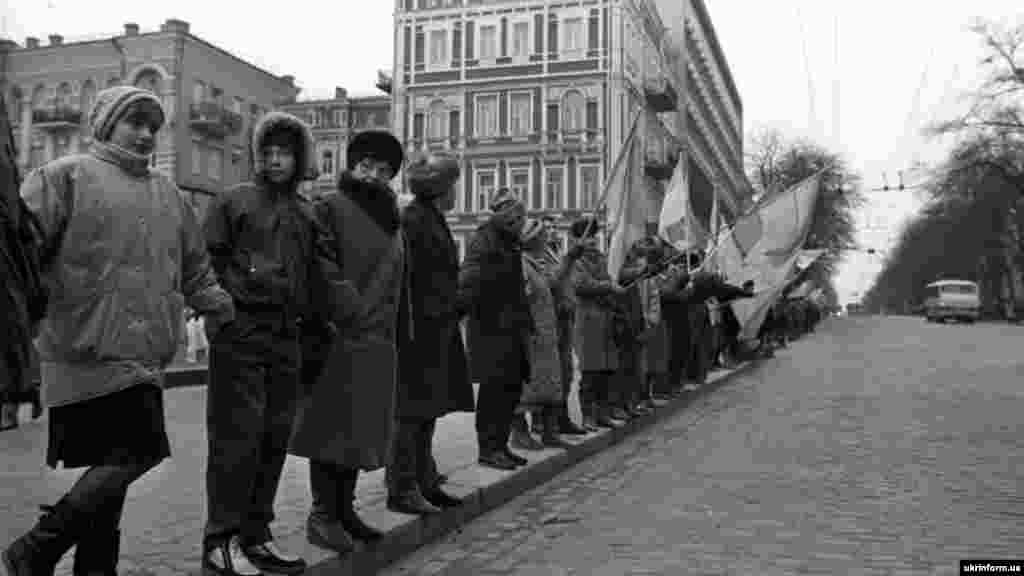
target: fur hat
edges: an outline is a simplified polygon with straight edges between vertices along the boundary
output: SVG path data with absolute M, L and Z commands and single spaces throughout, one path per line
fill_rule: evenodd
M 275 141 L 283 132 L 291 136 L 284 136 L 295 147 L 293 151 L 296 157 L 296 172 L 298 180 L 314 180 L 319 176 L 319 172 L 314 154 L 315 147 L 312 133 L 309 127 L 297 117 L 281 111 L 271 111 L 262 116 L 254 126 L 251 144 L 254 172 L 260 175 L 265 168 L 262 161 L 261 149 L 266 143 L 267 139 L 273 135 Z
M 115 86 L 103 90 L 98 93 L 94 104 L 89 116 L 89 123 L 95 140 L 103 142 L 108 141 L 116 124 L 131 105 L 144 102 L 154 105 L 161 115 L 161 127 L 166 118 L 166 114 L 158 97 L 150 91 L 132 86 Z
M 417 196 L 431 198 L 446 194 L 459 177 L 460 171 L 457 160 L 447 155 L 438 155 L 418 154 L 409 164 L 406 169 L 410 191 Z
M 404 153 L 402 145 L 389 131 L 365 131 L 359 133 L 350 141 L 346 153 L 347 166 L 351 169 L 364 159 L 369 158 L 387 163 L 392 170 L 393 174 L 398 174 L 404 162 Z

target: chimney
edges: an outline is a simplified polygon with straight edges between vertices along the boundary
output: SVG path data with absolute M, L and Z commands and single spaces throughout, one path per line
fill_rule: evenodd
M 339 99 L 339 100 L 347 98 L 347 89 L 340 87 L 335 87 L 335 99 Z
M 189 23 L 178 19 L 167 19 L 161 28 L 162 31 L 167 32 L 173 32 L 188 33 L 190 28 Z
M 139 25 L 136 23 L 125 23 L 124 26 L 124 30 L 125 36 L 137 36 L 139 32 Z
M 295 77 L 292 75 L 285 75 L 280 77 L 280 79 L 290 85 L 294 86 L 295 82 Z
M 48 37 L 51 46 L 61 45 L 63 41 L 63 36 L 56 34 L 52 34 Z
M 25 47 L 30 49 L 39 47 L 39 39 L 36 37 L 27 37 L 25 43 Z
M 14 41 L 10 39 L 4 38 L 0 38 L 0 52 L 5 52 L 18 49 L 19 45 Z

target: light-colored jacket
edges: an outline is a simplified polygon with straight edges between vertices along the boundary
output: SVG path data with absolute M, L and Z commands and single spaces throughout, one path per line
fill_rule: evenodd
M 152 172 L 110 149 L 97 147 L 92 153 L 61 158 L 30 173 L 20 190 L 31 210 L 38 216 L 44 229 L 39 248 L 55 255 L 44 272 L 50 285 L 50 299 L 37 344 L 40 351 L 44 395 L 48 406 L 66 405 L 113 393 L 146 382 L 162 383 L 163 368 L 173 360 L 180 340 L 184 304 L 202 313 L 220 314 L 224 320 L 232 315 L 231 299 L 215 281 L 194 211 L 171 180 L 159 172 Z

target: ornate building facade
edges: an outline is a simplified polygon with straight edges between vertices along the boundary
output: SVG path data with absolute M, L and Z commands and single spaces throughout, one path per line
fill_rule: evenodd
M 460 158 L 463 176 L 457 188 L 456 208 L 449 217 L 461 250 L 471 232 L 484 217 L 489 196 L 499 187 L 507 186 L 519 193 L 531 214 L 552 214 L 564 229 L 574 217 L 598 208 L 605 182 L 635 119 L 645 151 L 646 213 L 650 229 L 655 227 L 668 180 L 677 162 L 687 162 L 691 190 L 704 220 L 710 219 L 714 203 L 724 204 L 723 214 L 734 213 L 747 189 L 740 168 L 738 181 L 730 167 L 742 166 L 742 149 L 732 141 L 716 156 L 719 132 L 737 124 L 712 124 L 712 134 L 691 135 L 692 127 L 707 129 L 703 106 L 687 90 L 703 90 L 700 78 L 690 86 L 690 77 L 701 74 L 700 61 L 690 62 L 686 44 L 675 39 L 653 0 L 396 0 L 393 96 L 395 132 L 409 150 L 443 150 Z M 738 97 L 723 105 L 727 111 L 738 107 Z M 678 18 L 697 13 L 687 7 Z M 693 16 L 699 33 L 706 28 Z
M 87 116 L 98 91 L 111 85 L 128 84 L 147 87 L 161 97 L 168 117 L 152 159 L 155 166 L 172 176 L 181 189 L 189 191 L 201 213 L 212 195 L 250 177 L 251 161 L 248 140 L 254 120 L 271 108 L 294 100 L 299 91 L 292 76 L 277 76 L 239 58 L 191 34 L 187 22 L 170 19 L 157 30 L 143 33 L 135 23 L 124 24 L 123 34 L 67 43 L 59 34 L 50 35 L 48 44 L 41 44 L 37 38 L 28 38 L 22 46 L 10 40 L 0 40 L 0 89 L 9 108 L 8 112 L 15 125 L 20 167 L 24 171 L 64 155 L 85 149 L 90 141 Z

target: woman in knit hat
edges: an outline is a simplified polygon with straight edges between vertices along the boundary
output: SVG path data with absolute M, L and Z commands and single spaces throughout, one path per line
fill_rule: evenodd
M 59 158 L 29 174 L 21 193 L 42 224 L 43 235 L 38 240 L 52 289 L 47 315 L 39 330 L 42 384 L 49 413 L 48 465 L 88 469 L 54 506 L 48 506 L 35 527 L 4 551 L 1 558 L 9 576 L 51 574 L 65 552 L 75 545 L 74 574 L 115 574 L 119 547 L 119 525 L 129 485 L 170 455 L 162 397 L 163 368 L 175 357 L 185 304 L 204 315 L 211 332 L 233 317 L 232 301 L 213 275 L 195 214 L 169 177 L 149 169 L 156 134 L 166 119 L 159 100 L 153 93 L 124 85 L 99 92 L 89 119 L 94 141 L 89 153 Z
M 558 320 L 556 312 L 556 294 L 563 293 L 577 259 L 583 250 L 573 250 L 564 259 L 549 249 L 550 228 L 542 220 L 532 219 L 527 221 L 522 233 L 524 278 L 526 282 L 526 292 L 531 308 L 534 325 L 530 346 L 531 374 L 524 387 L 513 425 L 512 444 L 522 449 L 537 450 L 546 447 L 566 447 L 565 443 L 559 438 L 560 416 L 563 399 L 561 378 L 562 370 L 559 346 Z M 530 413 L 537 429 L 541 430 L 541 442 L 537 442 L 530 433 L 525 418 L 525 413 Z
M 507 471 L 528 463 L 526 459 L 512 452 L 508 446 L 515 409 L 521 396 L 524 381 L 530 377 L 529 342 L 534 328 L 529 304 L 524 288 L 520 235 L 525 221 L 526 211 L 520 199 L 507 188 L 502 188 L 494 196 L 490 205 L 492 216 L 476 230 L 470 242 L 460 273 L 458 307 L 469 312 L 468 335 L 473 379 L 480 383 L 477 405 L 476 422 L 479 450 L 479 464 Z

